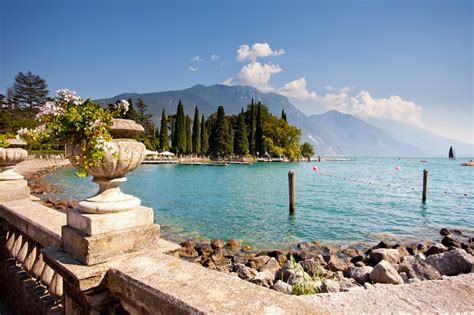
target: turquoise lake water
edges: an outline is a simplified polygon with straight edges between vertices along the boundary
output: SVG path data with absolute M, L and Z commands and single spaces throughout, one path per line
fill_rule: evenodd
M 354 161 L 330 161 L 306 163 L 260 163 L 252 165 L 231 165 L 224 167 L 172 165 L 143 165 L 127 176 L 128 180 L 123 186 L 123 191 L 139 197 L 144 205 L 152 207 L 155 212 L 155 221 L 162 226 L 162 235 L 173 240 L 180 240 L 190 237 L 237 239 L 259 248 L 284 248 L 291 244 L 306 241 L 339 242 L 373 242 L 381 237 L 410 238 L 420 240 L 437 238 L 441 227 L 460 228 L 474 234 L 474 167 L 460 166 L 466 160 L 426 159 L 428 163 L 422 163 L 418 159 L 378 158 L 359 158 Z M 89 178 L 76 178 L 73 168 L 62 168 L 49 175 L 47 179 L 63 187 L 62 196 L 72 196 L 79 199 L 92 195 L 98 188 Z M 292 168 L 296 174 L 296 216 L 288 215 L 288 172 Z M 423 171 L 426 167 L 429 172 L 429 185 L 428 200 L 424 205 L 421 200 Z M 313 171 L 312 166 L 318 166 L 319 172 Z

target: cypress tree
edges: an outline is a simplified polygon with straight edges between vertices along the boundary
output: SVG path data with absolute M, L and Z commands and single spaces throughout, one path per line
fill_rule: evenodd
M 262 112 L 261 103 L 259 102 L 257 106 L 257 117 L 256 121 L 255 142 L 255 149 L 258 153 L 259 156 L 263 156 L 264 152 L 265 154 L 265 149 L 263 141 L 263 131 Z
M 184 112 L 184 108 L 181 99 L 178 104 L 177 110 L 174 127 L 173 148 L 176 154 L 180 154 L 185 153 L 187 148 L 186 119 Z
M 159 135 L 159 139 L 160 147 L 162 151 L 167 151 L 169 148 L 168 132 L 167 117 L 166 117 L 164 108 L 163 107 L 162 114 L 161 123 Z
M 24 74 L 20 71 L 15 78 L 13 89 L 14 97 L 16 103 L 19 107 L 23 107 L 27 106 L 30 108 L 40 106 L 44 104 L 47 100 L 47 96 L 49 92 L 47 89 L 47 85 L 44 79 L 37 75 L 33 75 L 29 70 L 28 73 Z
M 226 121 L 226 155 L 232 155 L 234 151 L 234 133 L 232 124 L 227 118 Z
M 250 109 L 250 113 L 249 132 L 249 137 L 248 141 L 249 145 L 249 150 L 252 155 L 255 155 L 255 122 L 254 105 L 254 101 L 252 98 Z
M 282 113 L 281 118 L 282 119 L 286 122 L 287 122 L 287 119 L 286 114 L 284 110 L 285 109 L 282 109 Z
M 129 106 L 129 110 L 125 113 L 124 118 L 126 119 L 130 119 L 135 121 L 138 122 L 138 115 L 135 109 L 135 107 L 131 98 L 128 99 Z
M 226 156 L 228 152 L 228 129 L 226 121 L 225 112 L 223 106 L 219 106 L 218 109 L 216 122 L 214 127 L 211 131 L 209 145 L 209 151 L 211 156 L 219 158 Z
M 235 132 L 234 135 L 234 153 L 241 156 L 246 155 L 249 151 L 249 145 L 247 137 L 246 127 L 244 119 L 244 114 L 242 113 L 238 115 Z
M 195 112 L 193 124 L 192 135 L 192 144 L 193 150 L 192 152 L 196 154 L 200 154 L 201 148 L 201 134 L 199 116 L 199 111 L 196 105 L 195 110 Z
M 187 114 L 186 116 L 186 152 L 187 154 L 191 154 L 193 151 L 192 133 L 191 129 L 192 130 L 191 126 L 192 124 L 192 119 Z
M 209 141 L 208 130 L 204 115 L 202 115 L 201 124 L 201 151 L 202 155 L 206 155 L 208 151 L 209 147 Z

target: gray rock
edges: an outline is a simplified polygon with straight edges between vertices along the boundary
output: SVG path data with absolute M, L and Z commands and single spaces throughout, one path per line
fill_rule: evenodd
M 250 279 L 249 281 L 258 285 L 269 288 L 273 285 L 274 275 L 271 274 L 267 272 L 258 272 L 256 276 Z
M 404 258 L 403 262 L 400 265 L 400 272 L 405 272 L 409 278 L 417 278 L 421 280 L 436 280 L 441 279 L 441 275 L 434 267 L 429 264 L 424 260 L 417 258 L 413 256 L 409 256 Z
M 372 250 L 370 254 L 370 258 L 371 262 L 375 265 L 379 263 L 380 261 L 384 260 L 390 263 L 398 263 L 400 259 L 400 252 L 396 249 L 379 248 L 379 249 Z
M 366 282 L 370 281 L 369 277 L 371 272 L 372 272 L 373 268 L 369 266 L 364 266 L 366 267 L 349 267 L 346 272 L 346 276 L 349 278 L 355 279 L 358 283 L 363 284 Z
M 308 260 L 300 262 L 300 264 L 303 268 L 305 272 L 306 272 L 311 276 L 317 276 L 317 277 L 326 275 L 327 271 L 322 265 L 320 260 L 318 259 L 313 259 L 315 258 Z
M 233 267 L 233 271 L 237 273 L 239 277 L 240 278 L 244 280 L 249 280 L 255 276 L 257 275 L 257 271 L 246 266 L 242 264 L 234 264 Z
M 370 280 L 377 283 L 399 284 L 403 284 L 404 282 L 401 276 L 397 272 L 393 266 L 389 262 L 382 260 L 376 265 L 370 275 Z
M 308 273 L 299 270 L 297 271 L 288 277 L 288 279 L 287 283 L 291 285 L 295 285 L 296 283 L 301 284 L 302 284 L 311 280 L 312 279 L 310 275 Z
M 469 273 L 474 265 L 474 257 L 462 249 L 455 249 L 445 253 L 432 255 L 426 258 L 426 262 L 430 265 L 434 267 L 441 275 L 445 275 L 449 276 L 454 275 L 461 273 Z
M 253 261 L 255 265 L 254 266 L 255 269 L 259 269 L 259 268 L 267 263 L 270 259 L 270 257 L 268 256 L 256 256 L 258 257 L 254 257 L 251 261 Z
M 447 252 L 447 247 L 440 243 L 437 243 L 428 248 L 428 249 L 424 254 L 427 256 L 444 253 L 445 252 Z
M 347 278 L 343 277 L 338 280 L 338 282 L 340 287 L 340 291 L 343 292 L 348 292 L 351 288 L 356 287 L 360 287 L 360 284 L 355 280 L 351 278 Z
M 418 259 L 425 260 L 426 258 L 426 256 L 422 253 L 417 253 L 414 257 Z
M 279 270 L 280 268 L 279 262 L 274 258 L 272 257 L 262 266 L 259 269 L 260 272 L 267 272 L 274 275 L 275 276 Z
M 346 260 L 340 258 L 336 255 L 331 255 L 330 258 L 328 265 L 329 269 L 332 271 L 342 271 L 346 270 L 349 266 L 351 266 L 350 260 L 346 259 Z
M 416 282 L 421 282 L 421 280 L 416 278 L 409 278 L 407 283 L 409 284 L 418 283 Z
M 340 292 L 340 286 L 338 282 L 330 279 L 326 279 L 321 286 L 321 292 L 326 293 L 335 293 Z
M 289 277 L 296 274 L 296 273 L 300 273 L 305 272 L 303 268 L 300 264 L 291 262 L 292 261 L 287 261 L 283 267 L 279 270 L 277 274 L 277 278 L 282 280 L 286 282 L 288 282 Z
M 403 280 L 404 283 L 407 283 L 409 278 L 408 279 L 408 275 L 404 272 L 400 272 L 399 274 Z
M 281 280 L 278 280 L 271 288 L 279 292 L 280 292 L 291 295 L 292 293 L 293 295 L 293 287 L 290 285 Z

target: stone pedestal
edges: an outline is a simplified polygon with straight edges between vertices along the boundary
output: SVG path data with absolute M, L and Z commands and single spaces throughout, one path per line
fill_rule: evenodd
M 86 265 L 93 265 L 105 262 L 115 256 L 125 253 L 147 249 L 158 242 L 160 233 L 160 226 L 153 223 L 153 209 L 145 207 L 138 207 L 131 210 L 121 212 L 101 214 L 90 214 L 82 213 L 77 210 L 70 211 L 67 216 L 67 225 L 62 227 L 62 247 L 76 259 Z

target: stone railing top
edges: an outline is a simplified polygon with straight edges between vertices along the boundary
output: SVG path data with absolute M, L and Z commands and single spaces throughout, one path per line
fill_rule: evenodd
M 94 287 L 101 283 L 106 285 L 113 295 L 133 310 L 150 314 L 167 313 L 269 314 L 320 314 L 319 308 L 315 307 L 313 303 L 304 301 L 295 296 L 290 296 L 252 284 L 230 275 L 210 270 L 165 254 L 163 248 L 127 254 L 103 264 L 91 266 L 82 266 L 61 249 L 49 247 L 43 250 L 45 260 L 66 279 L 78 286 L 82 291 Z M 176 249 L 175 245 L 169 249 Z
M 10 138 L 6 140 L 9 143 L 10 147 L 15 148 L 21 148 L 26 147 L 27 143 L 25 141 L 16 139 L 17 138 Z
M 31 239 L 45 247 L 48 246 L 59 246 L 61 243 L 61 226 L 66 224 L 66 215 L 53 209 L 44 206 L 26 199 L 25 200 L 21 200 L 5 202 L 0 203 L 0 218 L 4 219 Z

